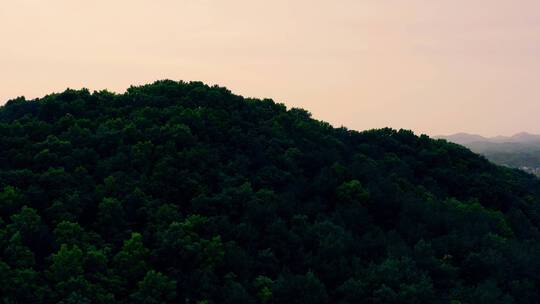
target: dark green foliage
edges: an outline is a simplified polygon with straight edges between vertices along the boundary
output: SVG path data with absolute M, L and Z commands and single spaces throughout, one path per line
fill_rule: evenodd
M 176 283 L 160 273 L 152 270 L 148 272 L 145 276 L 137 285 L 137 289 L 131 296 L 132 303 L 155 304 L 173 302 L 176 297 Z
M 461 146 L 400 130 L 385 129 L 355 132 L 312 119 L 306 110 L 289 109 L 270 100 L 243 99 L 222 88 L 197 83 L 162 81 L 149 85 L 131 88 L 124 94 L 70 90 L 29 102 L 21 98 L 8 102 L 0 111 L 0 303 L 494 303 L 540 303 L 540 181 L 529 174 L 494 165 Z

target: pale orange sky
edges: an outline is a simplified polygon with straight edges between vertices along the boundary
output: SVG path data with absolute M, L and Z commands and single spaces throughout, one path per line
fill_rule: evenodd
M 304 107 L 319 119 L 358 130 L 389 126 L 434 135 L 463 131 L 485 135 L 510 134 L 521 131 L 540 132 L 540 0 L 332 0 L 259 1 L 255 0 L 46 0 L 3 0 L 0 7 L 0 102 L 21 95 L 32 98 L 70 88 L 108 89 L 122 93 L 130 84 L 142 84 L 165 78 L 177 80 L 198 80 L 227 87 L 237 94 L 253 97 L 270 97 L 289 106 Z

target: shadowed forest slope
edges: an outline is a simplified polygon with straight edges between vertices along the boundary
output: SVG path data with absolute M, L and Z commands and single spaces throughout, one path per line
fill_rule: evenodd
M 36 100 L 14 99 L 0 109 L 0 293 L 4 303 L 373 303 L 539 303 L 540 263 L 540 181 L 530 174 L 494 165 L 459 145 L 414 135 L 411 131 L 386 129 L 355 132 L 312 119 L 306 110 L 289 109 L 270 100 L 244 99 L 221 87 L 210 87 L 198 82 L 159 81 L 153 84 L 130 88 L 123 94 L 69 90 Z

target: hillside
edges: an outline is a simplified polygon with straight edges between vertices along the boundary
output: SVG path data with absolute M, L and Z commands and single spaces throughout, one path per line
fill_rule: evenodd
M 8 102 L 0 111 L 0 298 L 5 303 L 448 303 L 538 303 L 540 276 L 540 181 L 524 172 L 497 166 L 461 146 L 403 130 L 385 129 L 355 132 L 312 119 L 305 109 L 289 109 L 270 100 L 246 99 L 232 94 L 228 89 L 196 83 L 160 81 L 150 85 L 129 88 L 125 94 L 69 90 L 30 101 L 20 98 Z

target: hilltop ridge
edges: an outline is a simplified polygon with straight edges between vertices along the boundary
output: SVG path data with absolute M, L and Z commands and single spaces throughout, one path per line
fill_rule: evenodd
M 15 99 L 0 108 L 0 299 L 7 303 L 375 303 L 539 303 L 540 262 L 540 181 L 525 172 L 497 166 L 462 146 L 404 130 L 382 129 L 357 132 L 312 119 L 307 110 L 286 107 L 269 99 L 243 98 L 220 86 L 166 80 L 130 88 L 123 94 L 69 90 L 34 100 Z

